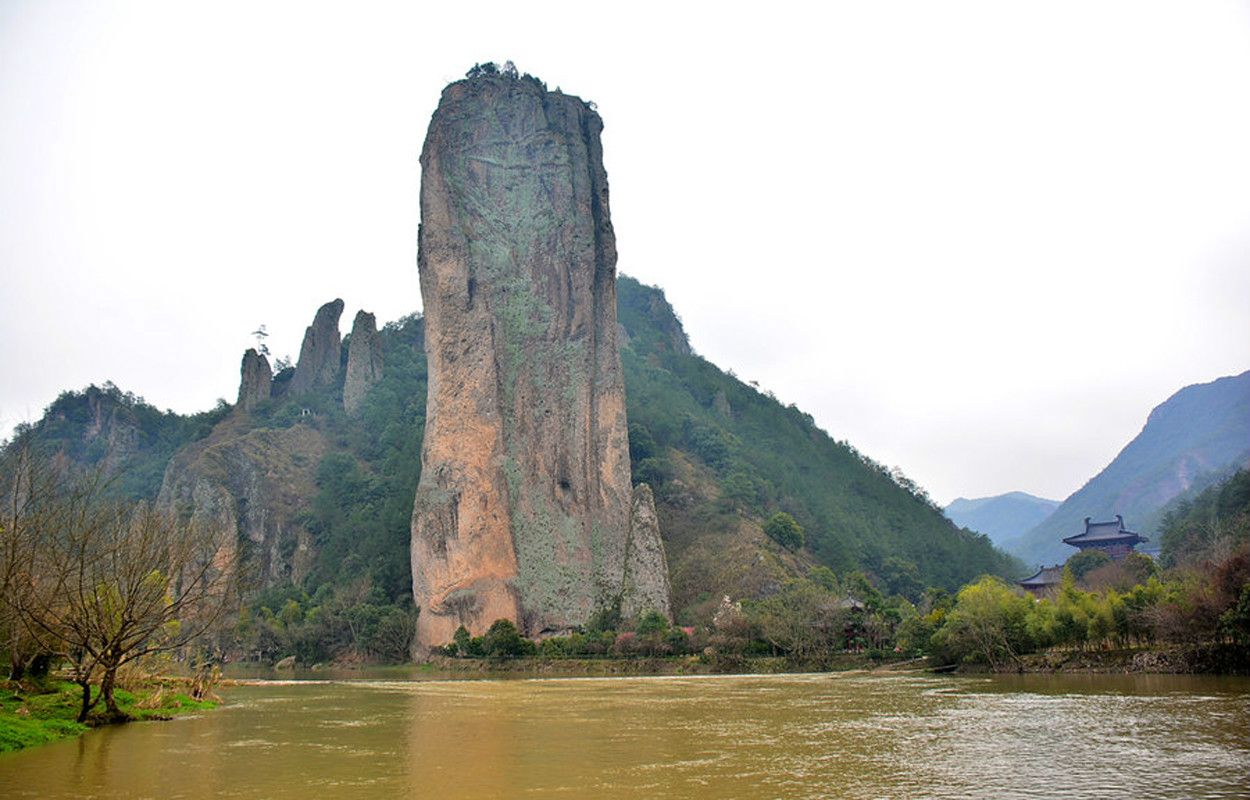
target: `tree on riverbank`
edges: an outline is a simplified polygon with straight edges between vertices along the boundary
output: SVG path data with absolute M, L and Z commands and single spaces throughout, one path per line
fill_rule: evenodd
M 233 547 L 223 546 L 217 532 L 185 522 L 143 503 L 136 504 L 111 498 L 100 472 L 80 473 L 58 463 L 43 461 L 28 452 L 7 467 L 2 479 L 9 514 L 4 527 L 6 547 L 7 601 L 12 624 L 18 624 L 35 651 L 54 656 L 68 666 L 70 677 L 82 692 L 78 721 L 83 722 L 102 699 L 109 719 L 125 718 L 115 696 L 118 672 L 124 666 L 150 655 L 185 648 L 205 634 L 222 616 L 237 596 L 238 571 Z

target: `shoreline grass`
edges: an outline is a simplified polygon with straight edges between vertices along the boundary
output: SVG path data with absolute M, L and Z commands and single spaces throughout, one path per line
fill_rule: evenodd
M 79 735 L 95 727 L 119 723 L 94 714 L 84 724 L 76 721 L 81 702 L 81 690 L 76 684 L 52 679 L 43 687 L 11 682 L 0 682 L 0 753 L 11 752 Z M 220 704 L 216 699 L 195 700 L 188 694 L 185 680 L 170 678 L 156 678 L 136 687 L 115 689 L 117 704 L 130 721 L 168 720 L 180 715 L 215 708 Z

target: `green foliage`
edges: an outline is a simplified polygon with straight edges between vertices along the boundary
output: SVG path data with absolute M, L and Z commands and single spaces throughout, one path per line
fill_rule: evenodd
M 1022 654 L 1031 651 L 1035 644 L 1027 624 L 1032 605 L 1031 599 L 1016 592 L 1000 579 L 988 576 L 959 590 L 953 609 L 946 617 L 945 624 L 934 636 L 934 648 L 948 661 L 981 661 L 998 670 L 1006 667 Z
M 663 634 L 667 632 L 669 628 L 668 620 L 660 613 L 654 610 L 651 610 L 644 613 L 638 620 L 635 630 L 640 635 Z
M 1101 550 L 1091 549 L 1085 549 L 1075 554 L 1069 558 L 1065 565 L 1076 580 L 1081 580 L 1090 572 L 1111 562 L 1110 556 Z
M 827 591 L 834 592 L 839 592 L 839 583 L 836 574 L 826 566 L 819 565 L 809 569 L 808 579 Z
M 619 597 L 614 603 L 596 610 L 592 615 L 585 626 L 587 631 L 594 633 L 608 632 L 615 631 L 621 627 L 622 615 Z
M 185 416 L 169 411 L 160 411 L 132 393 L 123 391 L 109 381 L 100 386 L 91 385 L 80 391 L 65 391 L 45 410 L 41 419 L 33 425 L 19 425 L 10 444 L 14 448 L 29 444 L 42 454 L 63 454 L 76 464 L 89 467 L 103 466 L 114 478 L 109 487 L 109 494 L 125 499 L 153 500 L 159 491 L 166 466 L 175 452 L 183 446 L 206 436 L 232 409 L 222 400 L 213 410 Z
M 1220 629 L 1222 634 L 1230 639 L 1236 644 L 1243 647 L 1250 647 L 1250 583 L 1246 583 L 1242 588 L 1236 604 L 1222 613 L 1220 617 Z
M 628 334 L 628 345 L 622 348 L 628 418 L 632 428 L 645 429 L 657 452 L 684 451 L 713 470 L 721 484 L 723 508 L 701 506 L 697 496 L 688 515 L 713 520 L 725 512 L 753 515 L 766 508 L 784 508 L 806 532 L 806 548 L 822 564 L 840 574 L 856 569 L 890 572 L 884 583 L 914 594 L 918 586 L 939 585 L 951 591 L 980 574 L 1016 575 L 1023 566 L 994 548 L 985 536 L 956 528 L 910 480 L 864 456 L 848 444 L 832 440 L 811 417 L 724 372 L 689 351 L 680 322 L 660 291 L 622 275 L 618 280 L 618 318 Z M 635 478 L 644 469 L 661 505 L 667 496 L 657 476 L 672 477 L 641 451 L 634 460 Z M 728 416 L 717 410 L 719 395 L 732 411 Z
M 454 634 L 451 642 L 442 649 L 443 654 L 464 658 L 487 658 L 497 660 L 503 660 L 533 656 L 541 653 L 538 645 L 521 635 L 514 623 L 506 619 L 497 619 L 482 637 L 473 637 L 463 625 L 459 626 Z
M 777 593 L 750 606 L 750 617 L 756 622 L 763 637 L 772 647 L 800 662 L 818 660 L 846 648 L 852 609 L 838 597 L 817 584 L 806 580 L 796 580 L 788 583 Z
M 791 515 L 783 511 L 779 511 L 770 516 L 764 525 L 764 532 L 777 543 L 790 550 L 796 550 L 801 548 L 805 542 L 804 531 Z
M 998 669 L 1009 667 L 1021 654 L 1052 647 L 1080 650 L 1148 646 L 1161 642 L 1193 648 L 1234 648 L 1232 660 L 1250 658 L 1250 548 L 1243 548 L 1202 572 L 1175 570 L 1162 576 L 1139 565 L 1109 564 L 1086 573 L 1090 580 L 1111 567 L 1123 570 L 1123 575 L 1144 574 L 1145 579 L 1122 590 L 1112 587 L 1090 590 L 1080 588 L 1070 568 L 1066 570 L 1058 593 L 1039 601 L 1018 592 L 997 579 L 987 577 L 962 589 L 948 613 L 940 613 L 936 604 L 923 621 L 912 623 L 906 631 L 909 642 L 924 634 L 925 625 L 933 625 L 930 647 L 937 657 L 948 662 L 977 661 Z
M 656 456 L 659 452 L 658 445 L 648 429 L 643 425 L 632 423 L 628 425 L 629 449 L 631 463 L 637 463 L 645 459 Z
M 901 596 L 913 601 L 918 600 L 926 588 L 922 581 L 918 568 L 915 563 L 895 556 L 886 557 L 878 571 L 878 575 L 888 593 Z
M 523 657 L 536 653 L 536 646 L 532 641 L 523 637 L 513 623 L 506 619 L 497 619 L 489 628 L 482 641 L 482 651 L 487 658 L 503 659 Z
M 319 467 L 317 477 L 318 494 L 312 501 L 307 526 L 317 539 L 317 562 L 306 587 L 313 592 L 322 585 L 343 586 L 367 574 L 375 605 L 402 603 L 411 595 L 411 576 L 408 555 L 412 507 L 420 469 L 420 450 L 426 402 L 426 374 L 423 347 L 423 319 L 414 315 L 385 326 L 380 333 L 385 367 L 381 380 L 368 393 L 355 420 L 350 420 L 338 412 L 330 417 L 342 449 L 328 453 Z
M 480 657 L 480 652 L 475 651 L 473 639 L 467 629 L 461 624 L 453 635 L 452 648 L 453 654 L 465 657 Z
M 375 594 L 361 596 L 360 586 L 337 589 L 325 583 L 312 597 L 291 583 L 263 591 L 242 614 L 235 627 L 236 645 L 248 659 L 273 662 L 292 655 L 306 665 L 338 659 L 363 659 L 387 663 L 407 661 L 418 613 L 405 598 L 394 604 L 381 601 Z
M 1207 489 L 1192 499 L 1180 502 L 1165 514 L 1161 530 L 1161 559 L 1165 566 L 1202 563 L 1220 550 L 1224 551 L 1250 541 L 1250 470 L 1241 469 L 1224 481 Z

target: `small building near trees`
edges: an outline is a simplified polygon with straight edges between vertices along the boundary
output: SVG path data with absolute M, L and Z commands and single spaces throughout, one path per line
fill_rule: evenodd
M 1048 567 L 1041 566 L 1037 573 L 1019 581 L 1018 585 L 1036 597 L 1041 598 L 1057 590 L 1062 582 L 1064 565 L 1056 565 Z
M 1083 533 L 1065 538 L 1061 541 L 1083 551 L 1087 549 L 1096 549 L 1105 553 L 1114 560 L 1122 559 L 1134 551 L 1136 544 L 1148 541 L 1147 537 L 1140 536 L 1137 532 L 1126 530 L 1122 515 L 1117 515 L 1113 521 L 1101 522 L 1092 522 L 1090 517 L 1084 518 L 1085 528 Z

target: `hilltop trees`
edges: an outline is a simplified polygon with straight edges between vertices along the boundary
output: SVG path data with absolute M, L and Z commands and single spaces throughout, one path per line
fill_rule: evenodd
M 805 538 L 803 529 L 791 515 L 785 512 L 779 511 L 770 516 L 763 526 L 764 532 L 777 543 L 790 550 L 796 550 L 804 546 Z

